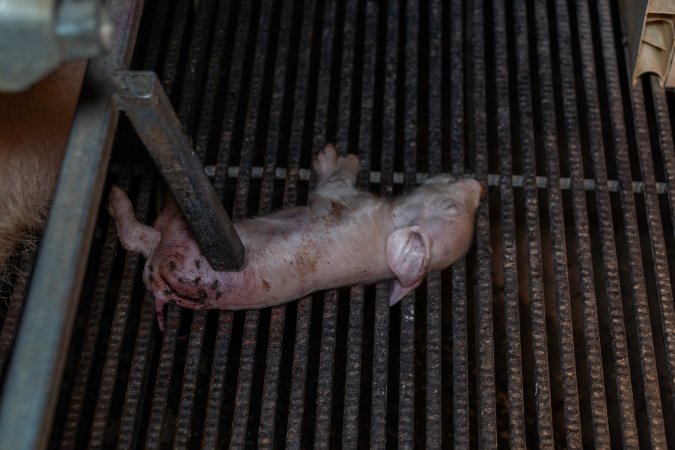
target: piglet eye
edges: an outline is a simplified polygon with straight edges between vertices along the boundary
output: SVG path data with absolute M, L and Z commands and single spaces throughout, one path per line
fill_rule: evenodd
M 456 201 L 450 198 L 444 198 L 439 201 L 435 206 L 438 211 L 442 211 L 446 213 L 454 214 L 458 212 L 458 205 Z

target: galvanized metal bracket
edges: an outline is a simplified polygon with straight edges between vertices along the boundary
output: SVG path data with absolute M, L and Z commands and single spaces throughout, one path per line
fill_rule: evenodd
M 632 73 L 632 80 L 634 85 L 641 75 L 647 73 L 657 74 L 661 87 L 675 88 L 675 0 L 621 0 L 620 4 L 624 31 L 627 39 L 629 63 Z
M 75 1 L 71 0 L 1 0 L 0 5 L 0 81 L 0 91 L 18 91 L 28 87 L 66 60 L 85 59 L 99 55 L 110 48 L 112 37 L 112 28 L 108 12 L 100 0 Z
M 224 208 L 191 145 L 155 72 L 135 71 L 115 71 L 112 77 L 116 92 L 115 97 L 119 108 L 127 115 L 157 167 L 161 175 L 191 227 L 203 255 L 214 269 L 220 271 L 242 269 L 245 259 L 245 249 Z

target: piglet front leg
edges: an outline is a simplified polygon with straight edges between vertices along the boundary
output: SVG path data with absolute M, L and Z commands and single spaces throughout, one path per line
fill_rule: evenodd
M 118 186 L 113 186 L 109 196 L 109 200 L 108 211 L 115 221 L 117 226 L 119 237 L 124 248 L 130 251 L 141 253 L 147 258 L 151 255 L 159 243 L 161 238 L 160 232 L 149 226 L 140 223 L 135 216 L 131 202 L 124 192 Z

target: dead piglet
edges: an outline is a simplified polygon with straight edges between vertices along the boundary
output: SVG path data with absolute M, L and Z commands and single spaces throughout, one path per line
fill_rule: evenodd
M 168 302 L 195 309 L 241 309 L 266 307 L 297 299 L 315 291 L 392 278 L 390 304 L 394 304 L 420 284 L 428 272 L 445 268 L 465 253 L 471 245 L 475 212 L 484 187 L 473 179 L 458 180 L 446 174 L 431 178 L 409 194 L 390 201 L 356 189 L 355 184 L 360 161 L 355 155 L 338 157 L 333 146 L 329 145 L 315 158 L 314 167 L 318 177 L 317 190 L 310 195 L 309 205 L 280 211 L 263 217 L 244 220 L 234 224 L 247 250 L 245 268 L 239 272 L 215 272 L 202 256 L 187 224 L 173 201 L 169 201 L 151 228 L 136 222 L 128 197 L 116 187 L 111 193 L 109 211 L 116 220 L 122 244 L 127 250 L 142 252 L 148 259 L 144 273 L 145 284 L 155 297 L 160 320 L 164 303 Z

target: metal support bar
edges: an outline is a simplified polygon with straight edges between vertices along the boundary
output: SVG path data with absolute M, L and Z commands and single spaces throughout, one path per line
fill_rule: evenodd
M 177 203 L 190 225 L 204 256 L 215 270 L 239 270 L 244 266 L 245 249 L 190 143 L 155 72 L 127 71 L 119 71 L 113 75 L 120 108 L 127 115 L 154 161 Z

